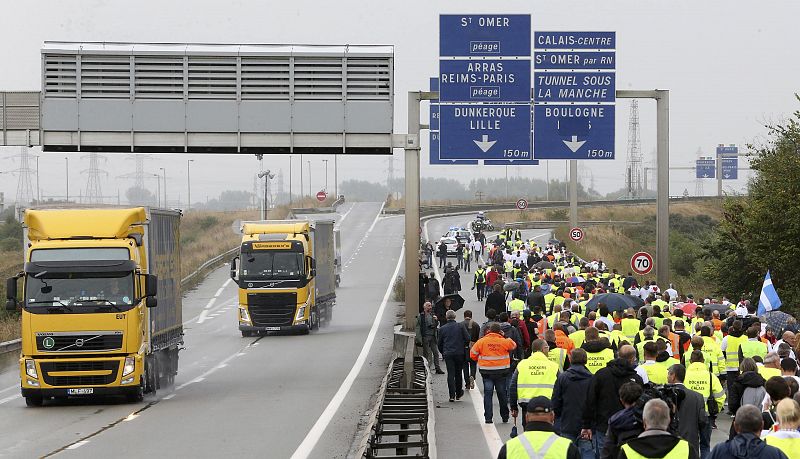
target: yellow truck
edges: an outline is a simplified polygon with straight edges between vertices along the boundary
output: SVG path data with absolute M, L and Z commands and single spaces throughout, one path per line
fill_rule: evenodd
M 231 277 L 238 284 L 239 328 L 243 337 L 274 331 L 298 331 L 304 334 L 331 320 L 336 297 L 337 267 L 340 263 L 336 255 L 334 235 L 334 222 L 330 220 L 309 221 L 305 220 L 266 220 L 242 223 L 242 241 L 239 255 L 231 261 Z
M 126 208 L 29 209 L 24 212 L 24 271 L 7 281 L 7 310 L 22 308 L 22 344 L 20 362 L 21 390 L 28 406 L 40 406 L 45 399 L 95 395 L 124 395 L 133 401 L 141 400 L 145 394 L 174 381 L 178 366 L 178 350 L 183 341 L 180 283 L 179 211 L 135 207 Z M 21 296 L 17 295 L 18 279 L 22 279 Z

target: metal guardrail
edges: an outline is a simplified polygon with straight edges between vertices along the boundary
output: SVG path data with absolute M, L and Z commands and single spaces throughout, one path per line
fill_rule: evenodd
M 551 220 L 547 221 L 532 221 L 510 222 L 500 225 L 505 228 L 524 229 L 531 229 L 552 228 L 564 225 L 569 225 L 569 221 L 558 221 Z M 643 223 L 639 221 L 627 221 L 605 220 L 593 220 L 591 221 L 579 221 L 579 226 L 615 225 L 639 225 Z
M 189 286 L 191 286 L 193 281 L 207 270 L 215 266 L 239 250 L 238 246 L 208 260 L 200 265 L 197 269 L 185 277 L 181 281 L 181 288 L 185 289 Z M 21 338 L 0 343 L 0 354 L 19 351 L 21 347 Z

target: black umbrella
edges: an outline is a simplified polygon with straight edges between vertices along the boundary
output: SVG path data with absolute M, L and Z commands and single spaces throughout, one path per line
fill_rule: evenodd
M 534 265 L 535 268 L 542 269 L 555 269 L 556 267 L 554 264 L 548 261 L 540 261 Z
M 604 303 L 611 312 L 616 311 L 623 311 L 633 307 L 636 310 L 645 304 L 641 297 L 624 294 L 614 293 L 605 293 L 593 296 L 586 304 L 587 311 L 597 310 L 599 307 L 598 303 Z
M 788 324 L 788 319 L 792 316 L 782 311 L 776 310 L 765 312 L 766 323 L 774 330 L 776 335 L 780 336 L 785 329 L 786 329 Z
M 443 296 L 437 300 L 434 306 L 434 311 L 437 316 L 444 319 L 447 308 L 445 305 L 446 300 L 450 299 L 450 305 L 449 309 L 456 311 L 462 308 L 464 305 L 465 300 L 460 294 L 454 293 L 456 294 L 448 294 Z

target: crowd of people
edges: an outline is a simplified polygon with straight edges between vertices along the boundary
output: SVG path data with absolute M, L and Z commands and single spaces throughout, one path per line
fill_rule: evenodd
M 498 403 L 502 423 L 522 414 L 525 430 L 505 444 L 498 457 L 591 458 L 800 458 L 800 420 L 797 324 L 792 317 L 777 328 L 756 315 L 756 306 L 745 299 L 738 302 L 706 298 L 696 303 L 691 294 L 683 295 L 671 286 L 663 290 L 654 282 L 640 282 L 630 273 L 622 275 L 599 260 L 582 261 L 556 240 L 541 246 L 508 228 L 490 242 L 480 233 L 462 245 L 462 260 L 473 258 L 476 264 L 471 286 L 484 307 L 485 323 L 477 324 L 471 310 L 463 310 L 464 321 L 459 323 L 448 299 L 443 315 L 434 313 L 433 306 L 442 296 L 462 291 L 459 270 L 470 271 L 470 263 L 440 261 L 445 269 L 441 287 L 433 274 L 420 276 L 422 310 L 417 323 L 417 341 L 433 370 L 440 374 L 439 353 L 446 364 L 449 400 L 455 403 L 474 387 L 477 374 L 482 378 L 485 423 L 494 423 L 494 397 Z M 711 435 L 720 416 L 733 416 L 727 442 L 711 447 Z M 594 298 L 605 293 L 618 294 L 604 297 Z

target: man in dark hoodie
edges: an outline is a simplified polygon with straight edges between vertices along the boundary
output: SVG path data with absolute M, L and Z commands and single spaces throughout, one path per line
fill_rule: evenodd
M 645 404 L 642 417 L 645 430 L 637 437 L 632 439 L 622 446 L 618 457 L 622 459 L 647 458 L 676 458 L 699 459 L 698 453 L 690 446 L 688 442 L 668 432 L 668 427 L 670 423 L 670 409 L 665 401 L 658 399 L 651 399 Z
M 620 347 L 617 358 L 608 363 L 606 367 L 601 369 L 593 376 L 587 395 L 586 407 L 583 412 L 583 418 L 581 436 L 592 440 L 596 455 L 599 456 L 605 441 L 605 436 L 608 426 L 608 419 L 615 413 L 623 408 L 618 395 L 619 388 L 626 382 L 634 382 L 643 386 L 643 380 L 635 370 L 636 352 L 632 346 L 625 345 Z
M 487 312 L 491 309 L 494 309 L 496 311 L 502 311 L 506 310 L 505 296 L 502 291 L 502 287 L 498 284 L 494 284 L 492 287 L 492 292 L 486 296 L 485 308 L 485 312 Z
M 784 459 L 788 457 L 779 449 L 766 444 L 760 437 L 763 426 L 763 421 L 760 408 L 750 405 L 746 405 L 739 408 L 736 413 L 733 426 L 736 436 L 729 440 L 714 447 L 711 453 L 710 459 Z
M 642 422 L 640 409 L 637 405 L 643 393 L 643 388 L 639 385 L 633 382 L 627 382 L 620 387 L 619 394 L 619 399 L 624 409 L 617 412 L 609 418 L 605 443 L 600 454 L 600 459 L 616 459 L 619 454 L 621 446 L 628 441 L 638 436 L 644 429 Z
M 576 443 L 583 457 L 593 449 L 590 441 L 579 439 L 581 428 L 582 416 L 586 402 L 586 396 L 593 376 L 586 367 L 587 357 L 586 351 L 579 348 L 572 351 L 570 367 L 559 375 L 555 384 L 552 399 L 554 409 L 556 416 L 556 429 L 562 436 Z

